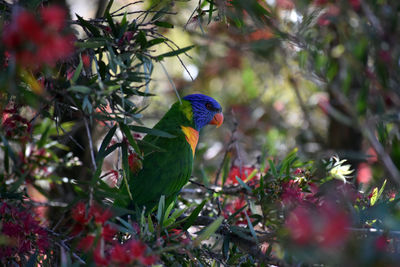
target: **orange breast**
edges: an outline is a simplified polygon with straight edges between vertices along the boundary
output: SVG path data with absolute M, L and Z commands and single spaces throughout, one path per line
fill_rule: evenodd
M 181 128 L 183 132 L 185 135 L 186 140 L 191 147 L 193 155 L 194 158 L 194 156 L 196 147 L 198 142 L 199 136 L 199 132 L 191 127 L 181 126 Z

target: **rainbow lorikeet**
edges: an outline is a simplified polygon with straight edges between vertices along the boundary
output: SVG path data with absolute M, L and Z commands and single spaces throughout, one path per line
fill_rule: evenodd
M 181 189 L 188 181 L 191 175 L 193 162 L 195 151 L 199 136 L 199 132 L 206 124 L 213 124 L 219 127 L 223 121 L 222 109 L 219 103 L 211 97 L 201 94 L 193 94 L 184 97 L 181 102 L 177 101 L 154 127 L 153 129 L 161 130 L 175 136 L 172 138 L 161 137 L 152 135 L 148 135 L 142 140 L 156 146 L 162 150 L 144 151 L 143 167 L 138 173 L 130 175 L 129 188 L 132 198 L 128 205 L 129 208 L 137 207 L 141 208 L 145 206 L 149 212 L 158 202 L 161 196 L 165 196 L 167 205 L 176 198 Z M 123 182 L 122 187 L 122 195 L 126 196 L 127 189 Z

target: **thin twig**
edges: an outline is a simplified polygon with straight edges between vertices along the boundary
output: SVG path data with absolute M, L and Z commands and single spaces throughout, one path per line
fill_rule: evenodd
M 390 156 L 385 150 L 383 146 L 378 140 L 375 135 L 373 130 L 371 129 L 371 125 L 367 125 L 365 126 L 367 127 L 362 127 L 365 129 L 364 134 L 376 152 L 378 156 L 378 157 L 389 174 L 390 179 L 393 181 L 400 187 L 400 173 L 398 169 L 392 160 Z M 371 124 L 371 122 L 367 123 Z
M 238 126 L 238 123 L 234 117 L 233 118 L 233 128 L 231 132 L 231 136 L 229 141 L 226 147 L 225 151 L 224 156 L 217 170 L 214 182 L 214 185 L 217 185 L 220 175 L 221 172 L 226 159 L 227 159 L 228 155 L 229 151 L 230 152 L 232 144 L 234 144 L 236 141 L 235 134 L 237 130 Z
M 138 1 L 129 3 L 124 5 L 118 9 L 110 13 L 111 17 L 112 16 L 116 13 L 132 5 L 138 4 L 140 3 L 144 3 L 144 1 L 140 0 Z
M 162 68 L 164 71 L 168 79 L 176 94 L 179 100 L 180 104 L 182 104 L 182 102 L 176 87 L 172 79 L 168 73 L 165 67 L 162 62 L 159 62 L 162 67 Z
M 97 168 L 97 166 L 94 154 L 94 149 L 93 142 L 90 129 L 89 130 L 89 125 L 86 117 L 84 116 L 83 115 L 86 130 L 89 142 L 90 153 L 93 167 L 95 172 Z M 92 204 L 93 200 L 93 186 L 91 185 L 89 189 L 89 201 L 90 205 Z
M 324 144 L 325 142 L 321 135 L 319 135 L 311 119 L 310 113 L 301 96 L 297 81 L 294 77 L 290 76 L 289 78 L 289 82 L 290 82 L 294 91 L 298 101 L 301 109 L 303 113 L 303 116 L 309 127 L 317 142 L 321 144 Z

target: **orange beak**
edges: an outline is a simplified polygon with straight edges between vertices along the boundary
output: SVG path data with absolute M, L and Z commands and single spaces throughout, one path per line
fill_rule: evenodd
M 216 125 L 217 128 L 221 126 L 223 122 L 224 118 L 222 113 L 216 113 L 213 118 L 210 122 L 209 124 Z

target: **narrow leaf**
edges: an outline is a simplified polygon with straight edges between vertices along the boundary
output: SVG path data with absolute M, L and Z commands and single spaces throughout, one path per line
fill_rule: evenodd
M 252 189 L 237 176 L 236 175 L 236 179 L 242 187 L 246 189 L 249 193 L 252 193 Z
M 197 218 L 199 214 L 204 206 L 207 200 L 203 200 L 193 211 L 190 216 L 186 219 L 186 222 L 184 226 L 183 225 L 183 230 L 186 230 L 193 225 L 193 224 Z
M 162 54 L 158 56 L 156 56 L 157 60 L 161 60 L 166 57 L 170 57 L 178 55 L 182 53 L 184 53 L 189 50 L 193 48 L 195 46 L 193 45 L 183 48 L 172 51 Z
M 89 87 L 81 85 L 74 85 L 76 86 L 72 86 L 67 89 L 67 91 L 77 92 L 81 93 L 86 94 L 90 93 L 91 89 Z
M 133 125 L 129 125 L 128 127 L 133 131 L 150 134 L 150 135 L 162 137 L 169 138 L 174 138 L 175 136 L 161 130 L 155 129 L 153 127 L 153 129 L 145 127 Z
M 160 198 L 157 212 L 157 219 L 160 225 L 162 225 L 164 217 L 165 201 L 165 197 L 163 194 Z
M 162 21 L 156 21 L 154 24 L 157 26 L 167 28 L 174 28 L 174 25 L 168 22 Z
M 205 229 L 204 230 L 193 242 L 194 246 L 199 246 L 202 241 L 207 240 L 210 236 L 216 232 L 222 223 L 224 218 L 223 217 L 219 217 Z

